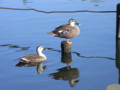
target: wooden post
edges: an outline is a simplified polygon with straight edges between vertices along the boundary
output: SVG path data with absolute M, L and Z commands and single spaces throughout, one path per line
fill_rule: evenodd
M 120 39 L 120 2 L 117 6 L 117 10 L 116 19 L 116 40 Z
M 71 41 L 71 44 L 69 44 L 65 41 L 62 41 L 61 44 L 61 49 L 62 53 L 69 54 L 67 53 L 71 53 L 72 43 Z
M 71 44 L 69 44 L 65 41 L 62 41 L 61 44 L 61 52 L 62 50 L 61 55 L 61 62 L 66 63 L 69 70 L 69 64 L 73 63 L 72 62 L 71 50 L 72 46 L 72 41 Z
M 116 19 L 117 19 L 116 22 L 116 66 L 118 69 L 119 78 L 118 79 L 119 85 L 120 83 L 120 2 L 117 6 L 117 10 Z

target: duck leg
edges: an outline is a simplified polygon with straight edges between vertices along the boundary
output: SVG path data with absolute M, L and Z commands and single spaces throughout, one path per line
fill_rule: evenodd
M 67 67 L 66 65 L 68 71 L 69 69 L 70 71 L 70 65 L 72 62 L 72 61 L 68 63 L 66 63 Z
M 69 64 L 67 64 L 67 70 L 70 70 Z
M 66 43 L 70 45 L 73 43 L 68 40 L 70 39 L 66 39 Z

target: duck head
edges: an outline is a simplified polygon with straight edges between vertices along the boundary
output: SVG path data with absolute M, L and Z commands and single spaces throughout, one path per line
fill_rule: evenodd
M 73 26 L 78 25 L 80 25 L 76 20 L 72 19 L 69 20 L 69 25 Z
M 38 52 L 42 52 L 44 48 L 42 47 L 44 46 L 38 46 L 37 49 Z

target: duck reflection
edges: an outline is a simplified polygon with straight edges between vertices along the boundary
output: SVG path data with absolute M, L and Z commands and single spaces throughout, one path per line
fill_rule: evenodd
M 53 73 L 49 74 L 53 79 L 58 80 L 63 80 L 68 81 L 70 86 L 73 87 L 79 82 L 79 80 L 75 80 L 80 76 L 79 71 L 77 68 L 71 68 L 69 65 L 69 69 L 68 71 L 68 67 L 64 67 L 56 70 L 58 70 L 58 72 Z
M 42 73 L 46 68 L 46 66 L 43 66 L 43 62 L 32 62 L 28 63 L 20 62 L 19 63 L 15 65 L 18 67 L 28 67 L 37 66 L 36 70 L 38 74 L 42 74 Z

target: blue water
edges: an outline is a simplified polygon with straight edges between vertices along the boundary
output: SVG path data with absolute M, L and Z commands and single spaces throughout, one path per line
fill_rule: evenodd
M 115 41 L 116 25 L 116 13 L 88 13 L 90 12 L 82 13 L 83 12 L 77 13 L 52 13 L 48 14 L 39 12 L 23 10 L 12 10 L 0 9 L 0 73 L 1 71 L 0 78 L 0 89 L 3 90 L 40 90 L 38 89 L 45 90 L 53 90 L 57 89 L 62 90 L 60 89 L 69 90 L 106 90 L 106 87 L 111 84 L 118 84 L 119 75 L 118 70 L 116 67 L 116 45 Z M 116 6 L 119 0 L 58 0 L 60 1 L 52 0 L 53 1 L 45 0 L 41 1 L 35 0 L 0 0 L 0 7 L 19 8 L 32 8 L 40 10 L 49 11 L 68 11 L 81 10 L 104 11 L 116 11 Z M 61 62 L 61 49 L 60 44 L 64 39 L 53 37 L 46 33 L 52 31 L 56 27 L 62 24 L 66 24 L 70 18 L 73 18 L 82 25 L 78 26 L 81 30 L 80 35 L 71 40 L 73 44 L 72 49 L 72 62 L 70 65 L 71 68 L 70 71 L 65 71 L 63 72 L 57 69 L 65 68 L 66 64 Z M 21 57 L 28 54 L 36 54 L 36 48 L 38 45 L 42 45 L 46 48 L 53 48 L 44 51 L 43 53 L 48 57 L 47 61 L 43 62 L 43 66 L 46 67 L 42 73 L 43 74 L 38 74 L 37 70 L 37 66 L 21 67 L 17 67 L 18 62 L 17 60 Z M 62 78 L 56 79 L 51 75 L 56 72 L 58 76 L 65 75 L 66 79 L 70 76 L 74 77 L 73 79 L 77 81 L 74 87 L 70 87 L 69 80 L 62 80 Z

